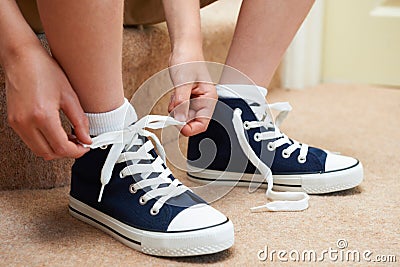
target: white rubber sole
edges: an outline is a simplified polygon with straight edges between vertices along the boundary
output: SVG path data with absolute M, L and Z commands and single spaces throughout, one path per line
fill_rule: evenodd
M 363 166 L 359 161 L 357 164 L 349 168 L 341 170 L 324 173 L 287 175 L 273 175 L 274 179 L 274 189 L 281 191 L 304 192 L 311 194 L 322 194 L 340 191 L 356 187 L 358 185 L 363 181 Z M 193 181 L 204 184 L 211 184 L 229 186 L 244 186 L 252 188 L 262 187 L 266 187 L 266 179 L 259 174 L 246 174 L 231 172 L 225 172 L 198 168 L 188 164 L 188 178 Z
M 224 223 L 214 226 L 202 229 L 190 231 L 169 233 L 146 231 L 129 226 L 71 197 L 70 198 L 69 211 L 72 216 L 89 224 L 107 233 L 124 244 L 143 253 L 158 256 L 166 256 L 175 257 L 200 255 L 216 253 L 230 248 L 234 242 L 234 230 L 232 222 L 228 220 Z

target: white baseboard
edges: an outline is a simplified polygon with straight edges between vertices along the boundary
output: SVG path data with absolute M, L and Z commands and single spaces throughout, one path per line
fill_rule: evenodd
M 301 89 L 319 84 L 321 80 L 322 56 L 323 28 L 324 14 L 324 0 L 316 0 L 316 1 L 309 14 L 293 40 L 284 57 L 282 68 L 282 84 L 283 88 Z

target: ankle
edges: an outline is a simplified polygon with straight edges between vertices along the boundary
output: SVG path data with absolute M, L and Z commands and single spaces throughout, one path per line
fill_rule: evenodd
M 89 120 L 89 135 L 94 136 L 107 132 L 122 130 L 125 127 L 131 124 L 137 120 L 137 116 L 134 108 L 126 98 L 123 104 L 119 107 L 111 111 L 102 113 L 85 113 Z

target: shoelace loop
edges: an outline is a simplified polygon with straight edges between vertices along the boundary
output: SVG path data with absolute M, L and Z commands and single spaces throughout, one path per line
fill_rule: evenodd
M 101 202 L 104 189 L 111 179 L 113 170 L 116 163 L 128 162 L 127 166 L 120 171 L 120 178 L 124 178 L 136 174 L 141 174 L 142 180 L 138 181 L 131 185 L 129 189 L 131 193 L 135 193 L 140 189 L 150 187 L 150 190 L 141 197 L 141 204 L 146 204 L 150 199 L 158 198 L 150 212 L 152 215 L 156 215 L 162 207 L 166 201 L 173 197 L 177 196 L 190 189 L 183 185 L 176 178 L 172 181 L 168 176 L 172 174 L 168 167 L 165 169 L 163 165 L 166 160 L 166 155 L 164 149 L 156 135 L 144 128 L 155 129 L 160 129 L 169 126 L 186 124 L 167 116 L 153 115 L 148 115 L 122 130 L 102 134 L 92 139 L 93 143 L 90 145 L 83 145 L 92 149 L 100 148 L 104 148 L 109 145 L 112 145 L 102 169 L 100 178 L 102 186 L 99 195 L 98 202 Z M 154 158 L 149 152 L 154 148 L 150 140 L 144 142 L 139 136 L 147 137 L 153 140 L 161 157 Z M 152 163 L 137 163 L 142 160 L 153 160 Z M 153 173 L 159 173 L 158 177 L 147 179 Z M 129 151 L 134 146 L 140 146 L 136 151 Z M 162 184 L 169 184 L 168 186 L 158 188 Z

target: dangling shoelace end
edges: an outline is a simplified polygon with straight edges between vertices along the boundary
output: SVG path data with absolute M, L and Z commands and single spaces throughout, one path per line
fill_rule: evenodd
M 105 186 L 105 184 L 102 184 L 102 185 L 99 195 L 98 200 L 99 204 L 101 201 Z
M 292 193 L 291 200 L 283 200 L 279 201 L 273 200 L 263 205 L 250 208 L 251 212 L 259 212 L 270 211 L 274 212 L 278 211 L 281 212 L 285 212 L 302 211 L 308 209 L 309 205 L 308 201 L 309 201 L 310 196 L 305 193 L 301 192 L 284 192 L 286 198 L 287 196 L 288 198 L 288 194 Z M 272 192 L 275 194 L 279 194 L 279 192 Z
M 239 144 L 249 160 L 260 172 L 265 178 L 268 185 L 266 195 L 270 201 L 264 205 L 255 207 L 250 210 L 254 212 L 266 210 L 269 211 L 301 211 L 307 209 L 309 205 L 308 204 L 309 196 L 303 192 L 274 192 L 272 189 L 274 181 L 273 180 L 273 175 L 271 170 L 258 156 L 250 145 L 245 134 L 245 122 L 243 122 L 241 116 L 243 111 L 238 108 L 235 108 L 232 120 L 233 126 L 238 138 Z M 260 127 L 260 122 L 247 122 L 247 126 L 251 128 Z M 283 111 L 290 110 L 289 106 L 285 103 L 280 103 L 278 107 Z M 302 147 L 300 151 L 302 158 L 306 157 L 308 146 Z M 261 141 L 267 139 L 263 138 L 259 138 Z M 282 119 L 284 118 L 284 114 L 282 114 Z M 275 126 L 275 130 L 279 131 Z M 259 135 L 265 134 L 264 132 Z

